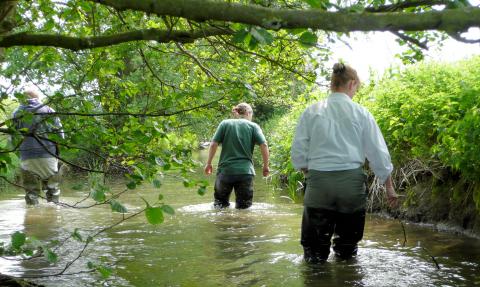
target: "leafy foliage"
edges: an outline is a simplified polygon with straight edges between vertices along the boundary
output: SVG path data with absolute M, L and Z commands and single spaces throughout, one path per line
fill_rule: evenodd
M 480 92 L 479 77 L 477 71 L 480 64 L 480 58 L 476 57 L 453 65 L 441 64 L 426 64 L 416 66 L 381 82 L 369 93 L 372 101 L 368 103 L 382 130 L 392 152 L 395 162 L 401 163 L 410 158 L 419 158 L 426 161 L 440 161 L 443 166 L 449 167 L 463 175 L 467 180 L 476 181 L 480 173 L 480 160 L 478 146 L 480 135 L 478 128 L 480 124 L 478 97 Z

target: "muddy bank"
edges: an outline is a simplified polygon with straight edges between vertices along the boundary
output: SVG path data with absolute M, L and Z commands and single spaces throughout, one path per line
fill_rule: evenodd
M 407 187 L 403 190 L 397 192 L 402 196 L 399 208 L 395 210 L 390 209 L 380 202 L 373 203 L 372 210 L 373 212 L 412 222 L 428 224 L 441 231 L 460 233 L 475 237 L 480 238 L 480 212 L 476 207 L 473 198 L 474 190 L 460 180 L 439 181 L 432 177 L 428 177 L 420 180 L 414 185 Z

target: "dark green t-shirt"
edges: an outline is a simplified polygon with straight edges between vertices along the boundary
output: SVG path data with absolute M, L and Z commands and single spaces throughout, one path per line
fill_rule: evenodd
M 221 122 L 212 140 L 222 145 L 221 153 L 217 171 L 217 174 L 248 174 L 255 175 L 252 158 L 255 144 L 259 145 L 265 143 L 266 140 L 261 129 L 257 124 L 245 119 L 229 119 Z

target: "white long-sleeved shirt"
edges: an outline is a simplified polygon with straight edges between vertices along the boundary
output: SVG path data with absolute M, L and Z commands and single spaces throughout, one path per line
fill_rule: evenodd
M 296 169 L 306 168 L 310 170 L 330 171 L 354 169 L 362 166 L 367 157 L 370 167 L 383 184 L 393 170 L 389 152 L 382 134 L 374 118 L 367 109 L 352 101 L 348 95 L 341 93 L 332 93 L 327 99 L 316 103 L 308 107 L 302 114 L 296 129 L 295 137 L 292 144 L 291 155 L 292 163 Z

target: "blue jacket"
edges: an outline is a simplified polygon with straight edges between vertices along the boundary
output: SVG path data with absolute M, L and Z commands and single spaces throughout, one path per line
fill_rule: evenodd
M 37 99 L 28 99 L 26 105 L 20 105 L 13 114 L 14 125 L 18 129 L 28 129 L 28 133 L 33 134 L 25 136 L 19 148 L 21 160 L 40 158 L 56 157 L 58 151 L 55 143 L 47 139 L 52 133 L 57 134 L 62 138 L 64 138 L 62 127 L 59 117 L 51 117 L 42 114 L 54 113 L 55 111 L 51 108 L 43 104 Z M 37 114 L 30 116 L 35 113 Z

